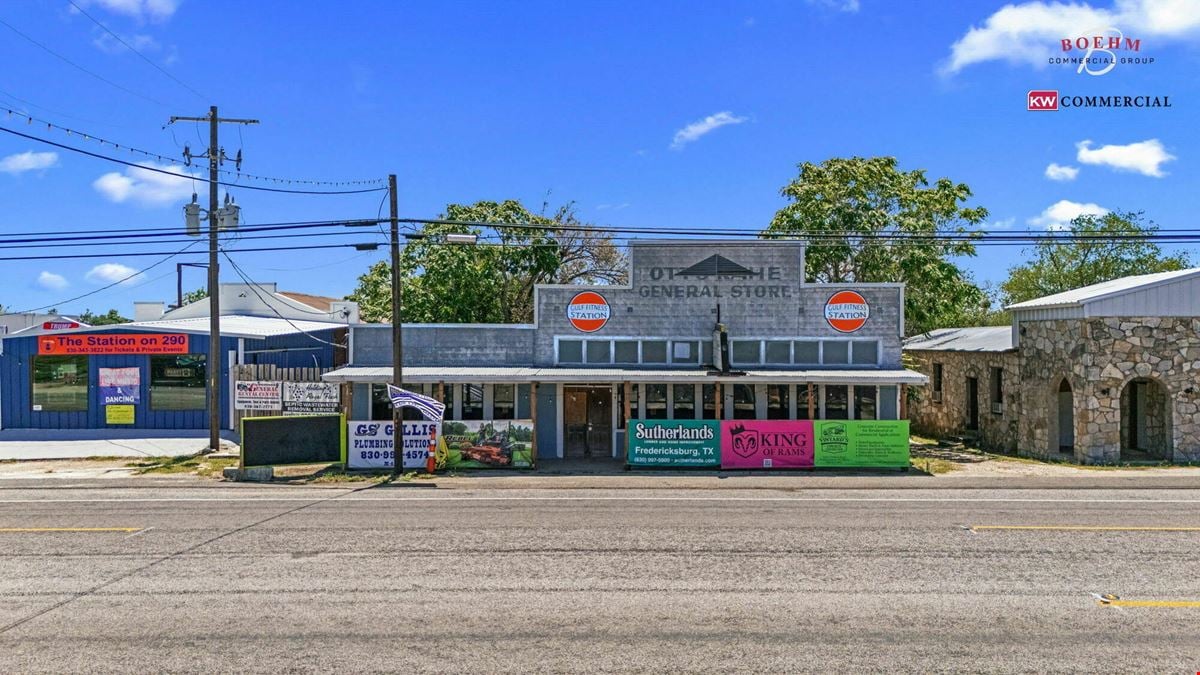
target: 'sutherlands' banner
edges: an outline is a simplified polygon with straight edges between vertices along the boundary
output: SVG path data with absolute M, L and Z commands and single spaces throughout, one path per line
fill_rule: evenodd
M 909 444 L 909 420 L 881 420 L 831 421 L 814 421 L 815 455 L 815 466 L 820 467 L 891 467 L 902 468 L 910 465 Z
M 783 420 L 726 420 L 721 422 L 721 451 L 720 464 L 722 468 L 766 468 L 809 468 L 814 466 L 813 422 L 808 420 L 787 421 Z
M 189 343 L 187 334 L 151 334 L 107 333 L 105 334 L 66 334 L 44 335 L 38 337 L 38 355 L 91 355 L 114 354 L 189 354 Z
M 533 467 L 532 456 L 533 420 L 486 420 L 482 421 L 444 421 L 442 427 L 442 433 L 438 438 L 435 458 L 437 467 L 446 469 L 467 468 L 529 468 Z
M 716 467 L 721 465 L 719 423 L 714 420 L 652 420 L 630 419 L 627 425 L 627 463 L 632 466 L 663 467 Z
M 347 459 L 348 467 L 354 469 L 381 468 L 391 469 L 394 465 L 394 426 L 392 422 L 378 421 L 348 422 L 348 442 Z M 402 469 L 425 469 L 432 435 L 436 440 L 438 422 L 421 420 L 403 422 Z

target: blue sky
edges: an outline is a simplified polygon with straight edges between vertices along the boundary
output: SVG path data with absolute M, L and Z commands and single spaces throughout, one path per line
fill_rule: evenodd
M 1163 228 L 1196 227 L 1199 141 L 1195 132 L 1200 81 L 1200 1 L 1127 0 L 1086 4 L 819 0 L 807 2 L 399 2 L 304 3 L 177 0 L 75 0 L 81 7 L 204 97 L 193 94 L 121 46 L 63 0 L 29 0 L 0 6 L 0 19 L 79 65 L 139 95 L 120 90 L 59 60 L 0 25 L 0 106 L 168 156 L 204 147 L 195 124 L 161 128 L 170 115 L 203 115 L 214 102 L 226 116 L 258 118 L 259 127 L 222 129 L 226 152 L 242 147 L 249 173 L 288 178 L 338 180 L 399 175 L 401 215 L 432 218 L 451 202 L 517 198 L 530 205 L 576 201 L 581 217 L 601 225 L 708 229 L 763 227 L 784 203 L 779 193 L 801 162 L 853 155 L 895 155 L 903 167 L 969 184 L 999 229 L 1047 228 L 1083 209 L 1142 210 Z M 192 183 L 148 182 L 115 166 L 0 133 L 0 233 L 178 226 Z M 87 292 L 157 258 L 99 258 L 90 260 L 0 262 L 0 303 L 12 309 L 34 308 Z M 277 281 L 284 289 L 339 296 L 352 291 L 357 275 L 386 254 L 342 251 L 240 254 L 237 262 L 258 281 Z M 233 189 L 247 223 L 375 216 L 381 194 L 329 197 L 267 194 Z M 1062 53 L 1059 40 L 1112 28 L 1140 41 L 1137 55 L 1153 64 L 1123 64 L 1098 77 L 1046 61 Z M 172 260 L 131 282 L 58 308 L 63 311 L 130 309 L 133 300 L 170 300 L 175 292 Z M 1026 91 L 1052 88 L 1067 94 L 1170 96 L 1172 108 L 1026 111 Z M 980 282 L 998 283 L 1021 257 L 1021 248 L 988 248 L 964 263 Z M 110 154 L 114 150 L 0 114 L 0 125 Z M 184 286 L 201 287 L 204 273 L 191 270 Z M 362 231 L 345 242 L 372 239 Z

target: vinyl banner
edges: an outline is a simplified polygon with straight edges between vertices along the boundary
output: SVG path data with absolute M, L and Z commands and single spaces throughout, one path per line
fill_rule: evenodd
M 630 419 L 627 425 L 627 463 L 631 466 L 664 467 L 718 467 L 721 463 L 719 444 L 719 423 L 714 420 L 652 420 Z
M 268 382 L 238 381 L 235 386 L 234 401 L 236 410 L 263 411 L 281 411 L 282 399 L 282 382 Z
M 437 467 L 448 469 L 471 468 L 529 468 L 533 466 L 532 453 L 533 425 L 532 420 L 444 421 L 436 452 Z
M 140 368 L 135 367 L 127 368 L 98 368 L 98 383 L 101 399 L 104 405 L 124 404 L 140 404 Z
M 739 469 L 810 468 L 814 466 L 813 422 L 809 420 L 726 420 L 721 422 L 721 467 Z
M 394 426 L 390 421 L 348 422 L 348 440 L 347 459 L 348 469 L 367 469 L 371 468 L 390 469 L 394 467 L 394 450 L 393 446 Z M 429 421 L 405 421 L 403 425 L 402 469 L 426 469 L 431 431 L 436 439 L 438 423 Z
M 338 384 L 318 382 L 283 382 L 282 409 L 284 415 L 327 414 L 339 412 L 340 404 L 340 388 Z
M 114 333 L 110 334 L 66 334 L 44 335 L 38 337 L 38 355 L 89 355 L 112 354 L 187 354 L 189 342 L 187 334 L 145 334 Z
M 815 466 L 822 467 L 891 467 L 902 468 L 910 465 L 909 444 L 909 420 L 859 420 L 855 421 L 818 421 L 814 422 L 815 440 Z

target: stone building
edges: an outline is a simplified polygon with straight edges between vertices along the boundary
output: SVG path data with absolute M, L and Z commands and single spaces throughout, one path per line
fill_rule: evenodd
M 944 329 L 906 340 L 905 347 L 919 370 L 930 376 L 930 386 L 920 389 L 911 410 L 914 428 L 934 435 L 977 431 L 981 447 L 1016 450 L 1019 454 L 1044 458 L 1066 458 L 1088 463 L 1160 460 L 1181 462 L 1200 461 L 1200 320 L 1200 268 L 1123 278 L 1012 305 L 1012 327 Z M 992 384 L 997 374 L 1001 379 L 999 400 Z M 985 407 L 979 403 L 983 393 L 990 394 Z M 985 377 L 989 388 L 980 390 Z

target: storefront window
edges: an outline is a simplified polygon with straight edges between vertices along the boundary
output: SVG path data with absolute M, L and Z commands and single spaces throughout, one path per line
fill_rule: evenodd
M 583 342 L 579 340 L 560 340 L 558 343 L 558 363 L 583 363 Z
M 463 397 L 461 415 L 461 420 L 483 420 L 484 404 L 483 386 L 478 384 L 462 384 Z
M 393 409 L 386 384 L 374 383 L 371 386 L 371 409 L 370 420 L 375 421 L 391 421 L 393 417 Z M 416 408 L 406 407 L 401 409 L 401 419 L 407 421 L 415 421 L 425 419 Z M 415 393 L 428 394 L 426 388 L 430 385 L 403 384 L 401 388 Z M 447 410 L 447 418 L 451 412 Z
M 789 385 L 767 385 L 767 419 L 789 419 Z
M 799 364 L 816 365 L 820 363 L 820 353 L 819 342 L 815 341 L 794 341 L 794 363 Z
M 879 345 L 878 341 L 858 341 L 853 343 L 853 348 L 852 363 L 856 365 L 874 365 L 878 363 Z
M 695 342 L 683 341 L 681 342 L 672 342 L 672 363 L 677 364 L 694 364 L 698 362 L 699 358 L 698 344 Z
M 816 415 L 810 416 L 809 412 L 810 392 L 809 387 L 812 386 L 806 383 L 796 385 L 795 389 L 796 397 L 796 419 L 810 419 Z
M 765 350 L 766 358 L 765 362 L 769 364 L 791 364 L 791 346 L 789 341 L 767 341 Z
M 617 395 L 618 429 L 624 429 L 626 426 L 625 405 L 625 398 L 626 384 L 622 383 L 617 385 Z M 628 387 L 630 392 L 629 411 L 629 418 L 635 419 L 639 417 L 638 402 L 638 384 L 629 384 Z
M 849 364 L 849 341 L 825 341 L 823 344 L 823 364 Z
M 674 384 L 672 393 L 673 397 L 673 419 L 695 419 L 695 387 L 691 384 Z
M 636 364 L 639 360 L 639 356 L 638 341 L 625 340 L 623 341 L 615 341 L 614 346 L 614 362 L 624 364 Z
M 150 356 L 150 402 L 152 410 L 201 410 L 206 408 L 206 354 L 188 354 L 186 355 Z
M 493 392 L 493 414 L 492 419 L 499 420 L 508 420 L 516 418 L 515 394 L 515 385 L 509 384 L 495 384 Z
M 705 341 L 701 343 L 702 364 L 709 365 L 714 365 L 714 360 L 713 345 L 712 341 Z
M 611 342 L 604 340 L 591 340 L 586 342 L 586 362 L 590 364 L 607 364 L 611 362 Z
M 733 387 L 733 419 L 756 419 L 755 396 L 754 385 L 748 384 L 734 384 Z
M 716 410 L 716 385 L 709 383 L 702 385 L 703 411 L 703 419 L 713 420 L 717 419 Z
M 824 385 L 825 401 L 825 414 L 823 418 L 833 420 L 843 420 L 848 419 L 848 390 L 846 385 Z
M 34 356 L 32 363 L 32 404 L 35 410 L 61 412 L 88 411 L 89 387 L 89 362 L 87 356 Z
M 642 344 L 642 363 L 657 363 L 661 364 L 667 362 L 667 343 L 664 341 L 644 341 Z
M 647 419 L 668 419 L 667 398 L 667 384 L 645 384 L 646 400 L 645 406 Z
M 856 385 L 854 388 L 854 418 L 862 420 L 872 420 L 876 419 L 877 411 L 877 391 L 875 386 L 870 386 Z
M 731 362 L 739 364 L 757 364 L 761 363 L 760 350 L 761 341 L 739 340 L 733 340 L 731 347 Z

